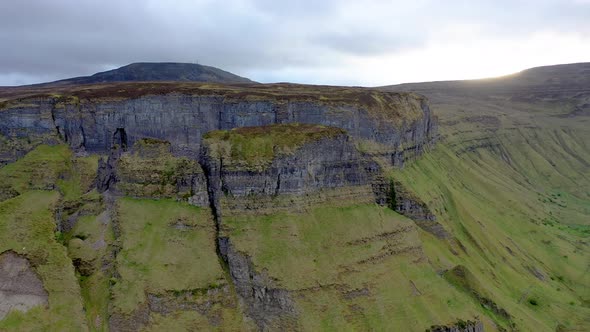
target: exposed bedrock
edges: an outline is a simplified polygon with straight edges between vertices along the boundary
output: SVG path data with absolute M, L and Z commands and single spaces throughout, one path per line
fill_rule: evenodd
M 46 306 L 48 303 L 48 295 L 39 276 L 35 273 L 34 269 L 26 258 L 12 251 L 7 251 L 0 254 L 0 321 L 11 311 L 16 310 L 25 312 L 36 306 Z
M 277 282 L 255 267 L 246 253 L 237 251 L 226 234 L 223 218 L 252 213 L 258 215 L 275 213 L 279 211 L 291 211 L 304 210 L 318 204 L 345 205 L 382 202 L 377 201 L 383 195 L 376 189 L 383 188 L 375 184 L 382 175 L 378 164 L 369 157 L 358 151 L 352 138 L 341 129 L 330 127 L 307 125 L 279 125 L 265 128 L 244 128 L 210 133 L 204 137 L 200 161 L 207 178 L 211 204 L 219 228 L 218 247 L 219 254 L 227 264 L 233 282 L 245 305 L 246 312 L 256 323 L 261 330 L 293 330 L 296 326 L 298 312 L 289 290 L 277 286 Z M 272 150 L 264 149 L 267 139 L 272 142 Z
M 231 277 L 237 292 L 245 303 L 246 312 L 249 317 L 252 318 L 260 330 L 266 331 L 271 330 L 294 330 L 297 324 L 297 310 L 289 292 L 288 291 L 274 286 L 274 281 L 264 273 L 257 272 L 248 256 L 235 250 L 229 238 L 222 236 L 219 240 L 219 246 L 222 257 L 228 265 Z
M 349 136 L 340 132 L 335 135 L 306 143 L 291 153 L 280 154 L 265 165 L 254 167 L 236 165 L 237 161 L 231 159 L 231 152 L 222 153 L 223 145 L 207 140 L 203 146 L 202 163 L 208 177 L 210 192 L 215 209 L 226 214 L 257 212 L 271 212 L 279 210 L 296 210 L 310 204 L 326 201 L 341 201 L 361 203 L 374 201 L 371 185 L 371 175 L 365 169 L 368 163 L 356 149 Z
M 254 100 L 242 100 L 225 96 L 170 93 L 162 95 L 147 95 L 134 98 L 108 98 L 48 97 L 24 98 L 5 105 L 0 111 L 0 134 L 12 138 L 57 134 L 74 149 L 107 154 L 114 142 L 123 143 L 130 146 L 139 139 L 147 137 L 170 141 L 173 154 L 197 158 L 203 134 L 213 130 L 284 123 L 304 123 L 325 125 L 345 129 L 354 139 L 374 141 L 379 147 L 379 153 L 387 155 L 393 164 L 401 166 L 404 161 L 422 153 L 423 149 L 437 138 L 436 118 L 432 114 L 425 98 L 412 94 L 390 94 L 386 106 L 375 106 L 376 101 L 371 94 L 360 94 L 354 103 L 324 103 L 319 100 L 315 101 L 287 100 L 261 96 Z M 365 105 L 360 98 L 366 98 L 372 103 Z

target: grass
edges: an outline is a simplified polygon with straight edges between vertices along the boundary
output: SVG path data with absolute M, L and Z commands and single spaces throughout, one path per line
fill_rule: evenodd
M 344 130 L 338 128 L 307 124 L 293 123 L 295 124 L 281 124 L 257 127 L 246 127 L 215 131 L 210 132 L 204 135 L 204 144 L 207 144 L 212 151 L 212 155 L 223 159 L 224 167 L 236 168 L 261 169 L 269 165 L 279 155 L 291 154 L 304 144 L 325 138 L 332 138 L 346 134 Z
M 91 155 L 86 157 L 79 157 L 71 159 L 71 161 L 66 161 L 65 164 L 70 166 L 70 169 L 66 177 L 63 178 L 56 181 L 57 185 L 63 194 L 63 199 L 66 201 L 74 201 L 78 200 L 83 196 L 92 191 L 98 167 L 98 162 L 99 156 L 95 155 Z
M 117 272 L 121 275 L 113 287 L 113 306 L 116 310 L 126 314 L 133 312 L 137 306 L 144 302 L 146 293 L 158 294 L 167 292 L 209 288 L 225 282 L 223 272 L 215 252 L 215 228 L 208 210 L 169 200 L 144 200 L 123 198 L 118 201 L 118 223 L 121 231 L 120 242 L 121 249 L 116 259 Z
M 71 164 L 72 153 L 66 145 L 58 145 L 54 146 L 40 145 L 22 158 L 15 162 L 0 168 L 0 187 L 6 191 L 9 187 L 17 194 L 23 193 L 29 190 L 54 190 L 60 177 L 67 173 L 70 168 Z
M 118 162 L 117 169 L 119 180 L 117 184 L 117 189 L 127 196 L 161 198 L 185 198 L 191 195 L 190 180 L 192 175 L 202 173 L 200 165 L 194 160 L 184 157 L 174 157 L 170 152 L 170 144 L 152 139 L 145 139 L 137 141 L 132 152 L 123 154 Z M 178 185 L 183 181 L 188 182 L 183 186 Z
M 281 213 L 269 216 L 236 216 L 224 219 L 225 229 L 236 249 L 250 256 L 258 272 L 263 271 L 276 281 L 276 286 L 289 289 L 300 311 L 300 323 L 303 330 L 390 330 L 423 331 L 435 322 L 447 323 L 461 317 L 466 319 L 483 314 L 483 310 L 473 306 L 469 297 L 448 284 L 429 264 L 422 250 L 419 231 L 412 221 L 386 208 L 370 204 L 341 207 L 318 207 L 307 213 Z
M 465 251 L 439 240 L 424 242 L 427 255 L 442 270 L 451 269 L 462 264 L 478 282 L 478 292 L 488 294 L 492 300 L 511 314 L 516 327 L 522 330 L 554 330 L 558 323 L 569 328 L 583 329 L 589 327 L 590 307 L 567 307 L 571 301 L 578 301 L 588 298 L 590 281 L 586 272 L 590 262 L 587 255 L 590 238 L 583 230 L 588 226 L 588 214 L 590 210 L 589 180 L 587 176 L 587 164 L 590 160 L 590 155 L 582 143 L 585 133 L 548 129 L 532 128 L 516 130 L 502 130 L 486 137 L 486 144 L 472 149 L 464 149 L 475 142 L 451 136 L 447 142 L 403 170 L 390 174 L 413 191 L 436 213 L 438 219 L 464 247 Z M 534 306 L 527 302 L 528 296 L 541 305 Z M 540 272 L 542 280 L 531 272 L 534 267 Z M 496 319 L 500 326 L 508 327 Z
M 80 288 L 77 282 L 71 260 L 68 258 L 66 249 L 55 240 L 54 208 L 60 196 L 57 191 L 28 191 L 19 196 L 0 203 L 0 252 L 12 250 L 27 257 L 31 262 L 44 284 L 49 296 L 49 308 L 37 308 L 26 313 L 13 312 L 0 322 L 0 330 L 36 331 L 40 330 L 65 331 L 78 331 L 86 329 L 86 325 L 80 293 Z
M 110 270 L 103 267 L 104 264 L 108 262 L 110 257 L 114 240 L 114 235 L 110 224 L 106 220 L 106 212 L 98 216 L 85 216 L 80 218 L 72 230 L 69 235 L 70 239 L 68 242 L 68 252 L 69 256 L 72 260 L 81 262 L 79 270 L 85 274 L 78 277 L 81 287 L 81 293 L 85 308 L 86 317 L 91 330 L 96 331 L 107 331 L 109 313 L 108 309 L 110 298 Z

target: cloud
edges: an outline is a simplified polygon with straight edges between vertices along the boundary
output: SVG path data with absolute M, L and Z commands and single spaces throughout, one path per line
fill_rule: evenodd
M 436 1 L 432 0 L 398 1 L 372 0 L 363 1 L 341 0 L 312 1 L 234 0 L 221 1 L 207 0 L 173 0 L 169 1 L 143 0 L 86 0 L 21 0 L 0 2 L 0 40 L 4 48 L 0 55 L 0 85 L 31 83 L 89 74 L 139 61 L 163 61 L 196 62 L 216 66 L 259 81 L 290 81 L 328 84 L 358 84 L 375 85 L 399 82 L 398 77 L 413 81 L 420 80 L 465 78 L 475 71 L 458 65 L 469 62 L 474 53 L 485 58 L 480 60 L 484 68 L 530 67 L 544 61 L 567 62 L 581 58 L 586 47 L 566 42 L 572 38 L 581 43 L 587 42 L 590 34 L 590 7 L 587 2 L 578 0 L 497 1 Z M 551 57 L 540 54 L 538 45 L 528 42 L 541 34 L 550 35 L 550 42 L 566 47 L 556 54 L 548 48 Z M 514 47 L 519 47 L 522 60 L 528 58 L 528 62 L 486 56 L 491 48 Z M 396 75 L 389 68 L 413 68 L 411 73 Z M 433 63 L 440 65 L 443 69 L 424 71 Z M 511 50 L 498 49 L 494 54 L 501 54 Z

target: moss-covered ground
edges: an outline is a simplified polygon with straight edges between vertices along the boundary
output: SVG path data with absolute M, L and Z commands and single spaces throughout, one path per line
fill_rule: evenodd
M 318 125 L 293 123 L 295 124 L 280 124 L 268 126 L 235 128 L 231 130 L 212 131 L 204 135 L 204 144 L 207 144 L 213 156 L 222 158 L 225 167 L 233 168 L 262 169 L 271 163 L 276 156 L 291 154 L 304 144 L 326 138 L 332 138 L 346 133 L 343 129 Z

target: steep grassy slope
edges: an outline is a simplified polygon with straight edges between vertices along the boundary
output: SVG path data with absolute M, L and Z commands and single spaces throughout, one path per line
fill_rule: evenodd
M 488 314 L 505 327 L 512 325 L 521 330 L 535 330 L 587 331 L 590 327 L 590 254 L 590 133 L 588 126 L 590 119 L 583 111 L 590 95 L 584 73 L 587 63 L 562 67 L 532 69 L 507 78 L 469 82 L 437 82 L 394 87 L 422 92 L 430 98 L 441 121 L 442 138 L 436 149 L 402 171 L 390 173 L 427 203 L 438 219 L 456 238 L 457 242 L 425 241 L 425 251 L 438 270 L 449 270 L 445 275 L 449 282 L 473 298 L 476 303 L 490 299 L 512 316 L 509 320 L 492 309 Z
M 569 190 L 567 186 L 554 187 L 547 185 L 544 177 L 529 173 L 524 176 L 517 170 L 529 167 L 534 149 L 526 144 L 518 144 L 518 136 L 523 138 L 534 133 L 528 132 L 498 139 L 502 151 L 512 162 L 505 161 L 497 150 L 481 148 L 474 152 L 458 156 L 449 148 L 442 146 L 402 172 L 396 172 L 394 176 L 412 189 L 434 209 L 439 221 L 448 228 L 461 244 L 454 246 L 435 240 L 425 242 L 426 253 L 441 271 L 462 265 L 479 280 L 479 286 L 469 290 L 491 299 L 512 316 L 511 322 L 522 330 L 554 330 L 559 324 L 581 331 L 590 326 L 588 300 L 590 279 L 588 272 L 590 261 L 588 256 L 590 236 L 588 182 L 578 182 L 582 189 Z M 570 173 L 572 179 L 584 180 L 585 175 L 574 167 L 559 170 Z M 537 137 L 544 134 L 550 137 L 556 133 L 534 132 Z M 533 159 L 539 168 L 544 164 Z M 563 161 L 572 163 L 575 158 Z M 552 151 L 547 148 L 545 156 Z M 554 157 L 564 157 L 565 153 Z
M 483 311 L 472 303 L 468 296 L 454 289 L 432 268 L 423 252 L 420 238 L 425 237 L 410 220 L 386 208 L 372 205 L 352 205 L 344 207 L 318 207 L 306 213 L 296 214 L 284 213 L 259 217 L 234 217 L 225 219 L 228 235 L 238 250 L 252 257 L 253 264 L 259 271 L 263 271 L 276 281 L 279 287 L 289 290 L 298 308 L 298 328 L 305 330 L 384 330 L 423 331 L 434 323 L 449 323 L 458 318 L 470 318 L 483 315 Z

